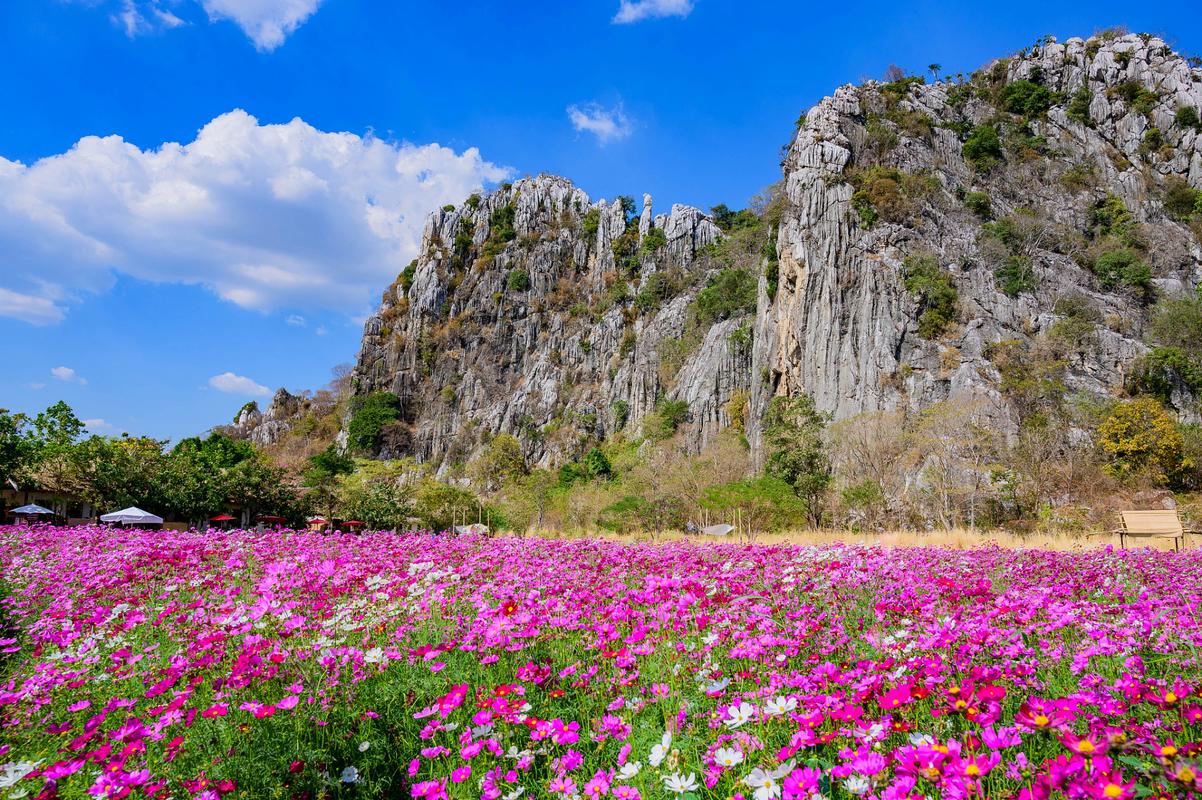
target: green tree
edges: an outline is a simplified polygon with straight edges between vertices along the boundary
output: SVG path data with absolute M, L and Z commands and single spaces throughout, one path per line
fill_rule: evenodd
M 517 478 L 527 473 L 527 466 L 522 446 L 517 438 L 507 433 L 501 433 L 492 438 L 481 453 L 469 466 L 469 473 L 474 483 L 487 492 L 494 491 L 506 482 Z
M 0 409 L 0 485 L 6 485 L 9 481 L 22 482 L 30 472 L 33 465 L 37 448 L 30 429 L 28 418 L 23 414 L 11 412 L 5 409 Z
M 823 432 L 830 416 L 818 411 L 812 395 L 804 394 L 792 397 L 775 397 L 770 403 L 764 418 L 764 439 L 767 453 L 766 470 L 768 474 L 786 482 L 804 503 L 809 521 L 816 526 L 821 524 L 824 513 L 824 500 L 832 478 L 831 465 L 823 443 Z
M 399 419 L 401 410 L 399 397 L 389 392 L 378 391 L 356 399 L 352 406 L 352 414 L 347 429 L 349 446 L 352 452 L 362 454 L 372 454 L 379 446 L 381 433 L 386 425 Z
M 309 457 L 303 476 L 304 485 L 310 488 L 315 507 L 324 509 L 328 519 L 333 518 L 337 497 L 338 477 L 354 472 L 355 465 L 353 459 L 341 453 L 333 443 L 324 450 Z
M 437 531 L 446 531 L 465 521 L 474 521 L 480 516 L 482 507 L 476 496 L 468 490 L 431 479 L 427 479 L 418 486 L 415 495 L 415 513 L 430 530 Z
M 978 171 L 988 171 L 1002 159 L 1002 150 L 1000 138 L 996 127 L 989 124 L 982 124 L 975 127 L 963 144 L 962 153 L 966 161 Z

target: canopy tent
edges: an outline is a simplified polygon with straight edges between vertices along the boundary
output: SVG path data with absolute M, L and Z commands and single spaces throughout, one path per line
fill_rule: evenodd
M 702 528 L 701 533 L 705 535 L 723 537 L 728 535 L 734 530 L 734 526 L 729 524 L 717 524 Z
M 163 518 L 140 509 L 136 507 L 131 507 L 117 511 L 105 514 L 100 517 L 101 521 L 106 522 L 117 522 L 125 524 L 160 524 L 164 522 Z
M 16 516 L 28 516 L 53 515 L 54 512 L 42 506 L 34 504 L 27 505 L 12 509 L 9 513 Z

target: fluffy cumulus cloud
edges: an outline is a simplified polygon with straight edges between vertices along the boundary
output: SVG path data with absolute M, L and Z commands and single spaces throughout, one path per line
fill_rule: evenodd
M 632 126 L 620 105 L 607 109 L 594 103 L 581 106 L 573 105 L 568 107 L 567 112 L 570 122 L 577 131 L 593 134 L 601 144 L 626 138 L 632 131 Z
M 276 48 L 317 10 L 322 0 L 200 0 L 203 7 L 212 20 L 228 19 L 236 23 L 260 51 L 270 51 Z
M 210 387 L 219 391 L 232 394 L 255 396 L 270 396 L 270 390 L 265 386 L 247 377 L 238 375 L 228 371 L 212 377 L 208 381 Z
M 262 310 L 336 309 L 359 314 L 417 251 L 426 213 L 444 204 L 458 202 L 482 186 L 506 178 L 511 171 L 484 160 L 474 147 L 459 153 L 439 145 L 396 144 L 368 136 L 320 131 L 300 120 L 266 126 L 239 109 L 208 122 L 192 142 L 143 150 L 117 136 L 83 138 L 67 152 L 27 165 L 0 157 L 0 247 L 6 267 L 0 271 L 0 314 L 42 325 L 59 321 L 73 300 L 109 289 L 118 273 L 146 281 L 203 285 L 238 306 Z
M 619 9 L 613 19 L 614 24 L 629 24 L 652 18 L 677 17 L 687 17 L 693 9 L 693 0 L 620 0 Z
M 115 429 L 113 425 L 107 421 L 101 418 L 83 419 L 84 425 L 88 432 L 95 434 L 101 434 L 113 431 Z
M 87 380 L 77 374 L 74 369 L 66 366 L 58 366 L 50 369 L 50 374 L 55 378 L 61 381 L 83 385 L 87 385 Z

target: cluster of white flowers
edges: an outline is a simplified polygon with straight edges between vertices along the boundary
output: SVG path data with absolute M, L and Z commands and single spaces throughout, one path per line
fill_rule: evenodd
M 750 703 L 743 701 L 743 702 L 730 706 L 727 710 L 728 717 L 722 722 L 728 727 L 732 729 L 736 729 L 753 720 L 756 713 L 756 708 Z
M 744 777 L 742 783 L 753 789 L 754 800 L 770 800 L 781 797 L 781 789 L 779 781 L 792 772 L 795 763 L 791 760 L 770 771 L 767 771 L 757 767 Z

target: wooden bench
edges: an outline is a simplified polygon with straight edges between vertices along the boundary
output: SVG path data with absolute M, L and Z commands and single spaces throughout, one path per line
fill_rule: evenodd
M 1125 538 L 1147 538 L 1172 539 L 1175 551 L 1179 551 L 1185 540 L 1186 532 L 1177 511 L 1173 510 L 1120 511 L 1122 526 L 1110 532 L 1119 534 L 1121 548 L 1125 549 Z

